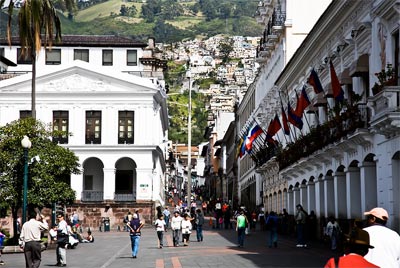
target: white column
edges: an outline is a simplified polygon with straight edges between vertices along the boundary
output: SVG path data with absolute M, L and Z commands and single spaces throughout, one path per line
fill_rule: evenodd
M 298 203 L 299 204 L 301 203 L 300 194 L 300 186 L 298 187 L 294 187 L 293 190 L 293 203 L 292 205 L 294 209 Z
M 307 185 L 303 184 L 302 184 L 299 186 L 300 190 L 300 198 L 299 202 L 305 209 L 306 207 L 308 214 L 310 211 L 308 210 L 308 206 Z
M 361 198 L 360 175 L 360 171 L 358 167 L 349 167 L 346 171 L 346 194 L 347 219 L 352 219 L 357 218 L 361 216 Z
M 294 195 L 293 190 L 289 189 L 287 192 L 287 201 L 286 208 L 288 213 L 290 214 L 294 214 Z
M 346 177 L 344 172 L 335 172 L 334 177 L 334 191 L 335 203 L 334 201 L 335 207 L 335 217 L 338 218 L 343 218 L 347 216 L 347 211 L 346 204 L 347 206 L 346 197 Z
M 325 195 L 324 188 L 324 183 L 322 179 L 323 178 L 317 178 L 315 182 L 315 201 L 316 199 L 315 205 L 315 209 L 316 215 L 320 216 L 318 217 L 325 216 L 325 204 L 324 193 Z
M 152 198 L 152 187 L 153 189 L 152 180 L 153 176 L 151 175 L 153 174 L 152 169 L 137 169 L 137 179 L 136 192 L 137 200 L 151 200 Z
M 82 174 L 71 174 L 71 187 L 76 193 L 76 200 L 81 200 L 81 197 L 83 189 L 83 169 L 81 173 Z
M 114 199 L 115 187 L 115 168 L 103 168 L 104 176 L 104 189 L 103 187 L 104 194 L 103 196 L 104 200 L 112 200 Z
M 334 181 L 332 176 L 325 176 L 324 181 L 324 208 L 325 215 L 323 215 L 327 218 L 331 215 L 335 215 L 336 218 L 336 209 L 335 196 L 334 185 Z
M 364 162 L 359 165 L 360 169 L 360 174 L 361 196 L 361 211 L 363 212 L 368 211 L 377 206 L 377 185 L 376 170 L 376 166 L 374 162 Z
M 309 182 L 307 186 L 307 190 L 308 202 L 307 206 L 308 212 L 314 211 L 315 213 L 316 211 L 316 205 L 315 186 L 314 182 Z

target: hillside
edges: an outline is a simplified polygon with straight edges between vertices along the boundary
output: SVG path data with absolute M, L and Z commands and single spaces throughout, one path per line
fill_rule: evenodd
M 150 0 L 145 3 L 130 2 L 119 0 L 109 0 L 77 11 L 72 21 L 67 18 L 67 14 L 65 14 L 62 20 L 63 34 L 115 34 L 127 36 L 133 36 L 144 41 L 150 36 L 154 36 L 157 41 L 167 43 L 176 42 L 185 39 L 192 39 L 199 36 L 204 36 L 208 37 L 220 34 L 250 36 L 259 36 L 262 32 L 262 27 L 256 23 L 255 19 L 251 17 L 256 9 L 257 1 L 232 0 L 218 1 L 190 1 L 180 2 L 178 6 L 174 6 L 168 10 L 169 0 L 160 1 Z M 228 3 L 230 8 L 224 12 L 209 14 L 208 8 L 222 10 L 227 8 Z M 143 9 L 147 10 L 152 1 L 160 4 L 160 7 L 152 7 L 151 11 L 144 12 Z M 133 6 L 133 12 L 129 12 L 129 14 L 121 15 L 122 4 L 127 11 Z M 181 12 L 173 12 L 178 9 Z M 201 8 L 199 3 L 203 3 Z M 205 8 L 205 13 L 201 10 Z

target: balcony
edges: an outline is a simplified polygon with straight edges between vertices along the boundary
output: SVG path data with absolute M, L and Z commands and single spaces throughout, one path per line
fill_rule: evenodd
M 387 137 L 400 134 L 400 86 L 385 86 L 382 91 L 377 94 L 373 96 L 368 98 L 368 106 L 372 111 L 372 115 L 370 124 L 371 126 L 372 132 L 384 135 Z
M 339 155 L 343 152 L 349 152 L 354 151 L 357 145 L 363 145 L 371 143 L 370 132 L 364 131 L 367 127 L 368 118 L 367 107 L 365 105 L 352 106 L 348 107 L 346 111 L 341 114 L 336 116 L 323 124 L 311 129 L 309 133 L 301 136 L 294 142 L 288 144 L 284 149 L 277 146 L 269 146 L 261 149 L 252 157 L 258 168 L 275 156 L 279 164 L 279 169 L 282 170 L 294 164 L 303 158 L 309 157 L 318 151 L 318 157 L 322 162 L 325 154 L 328 159 Z
M 81 194 L 81 201 L 84 202 L 102 202 L 103 200 L 103 198 L 104 192 L 102 191 L 84 190 Z
M 136 192 L 132 193 L 114 193 L 114 201 L 123 202 L 127 202 L 136 201 Z

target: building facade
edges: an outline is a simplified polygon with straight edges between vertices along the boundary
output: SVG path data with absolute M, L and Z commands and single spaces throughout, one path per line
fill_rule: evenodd
M 40 53 L 38 59 L 36 82 L 36 118 L 42 122 L 49 123 L 54 130 L 60 130 L 71 134 L 52 138 L 61 146 L 69 148 L 78 156 L 82 174 L 71 175 L 70 182 L 71 188 L 76 191 L 76 201 L 83 216 L 91 213 L 85 207 L 97 207 L 101 217 L 110 217 L 111 225 L 118 224 L 122 220 L 124 211 L 118 211 L 120 207 L 136 207 L 141 203 L 148 204 L 144 207 L 146 216 L 151 217 L 153 206 L 165 204 L 165 167 L 168 120 L 166 102 L 166 94 L 162 79 L 163 62 L 152 57 L 151 47 L 146 44 L 124 38 L 108 36 L 65 36 L 63 45 L 53 47 Z M 0 124 L 4 125 L 12 121 L 31 115 L 31 86 L 30 61 L 23 63 L 19 57 L 19 46 L 14 44 L 10 47 L 2 42 L 2 50 L 6 58 L 17 63 L 16 67 L 9 68 L 8 73 L 15 77 L 0 81 Z
M 334 216 L 342 222 L 345 228 L 351 226 L 353 220 L 364 218 L 363 212 L 377 206 L 385 208 L 389 213 L 388 227 L 400 231 L 399 173 L 400 169 L 400 132 L 399 123 L 400 91 L 399 82 L 400 46 L 398 17 L 400 6 L 399 1 L 348 1 L 332 1 L 289 61 L 274 79 L 269 79 L 267 70 L 263 70 L 260 75 L 267 84 L 262 90 L 266 92 L 265 101 L 255 105 L 253 115 L 260 115 L 268 123 L 264 126 L 266 130 L 276 115 L 284 123 L 282 108 L 289 119 L 289 104 L 295 110 L 303 125 L 301 129 L 289 123 L 290 135 L 285 135 L 282 129 L 272 135 L 279 146 L 268 145 L 260 148 L 255 154 L 254 165 L 255 173 L 260 174 L 263 185 L 263 201 L 266 211 L 281 211 L 284 207 L 293 215 L 297 204 L 302 204 L 308 212 L 314 211 L 319 219 Z M 266 65 L 272 63 L 274 55 L 281 53 L 279 46 L 275 46 L 266 54 L 268 58 Z M 298 105 L 300 99 L 304 99 L 304 91 L 310 102 L 300 109 Z M 316 76 L 320 81 L 321 87 L 315 85 Z M 253 92 L 255 100 L 260 98 Z

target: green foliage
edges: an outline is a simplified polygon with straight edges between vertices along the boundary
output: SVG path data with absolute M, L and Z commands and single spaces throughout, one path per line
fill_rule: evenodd
M 71 204 L 75 199 L 75 192 L 72 190 L 67 182 L 71 174 L 79 174 L 79 166 L 78 159 L 73 152 L 52 142 L 51 140 L 52 132 L 44 124 L 32 118 L 28 118 L 12 122 L 0 128 L 0 184 L 2 185 L 0 193 L 0 199 L 15 211 L 19 209 L 22 204 L 23 180 L 23 169 L 24 165 L 23 150 L 20 142 L 25 134 L 30 138 L 32 145 L 28 152 L 29 169 L 28 186 L 28 202 L 29 206 L 40 207 L 48 207 L 54 202 L 60 202 L 66 204 Z
M 207 89 L 213 84 L 218 84 L 218 81 L 214 78 L 207 78 L 205 79 L 200 79 L 196 81 L 196 83 L 199 87 L 201 89 Z
M 229 38 L 225 38 L 224 40 L 220 42 L 219 47 L 220 53 L 222 60 L 223 64 L 224 63 L 228 62 L 229 58 L 229 54 L 233 51 L 233 43 L 234 43 L 233 39 Z
M 188 105 L 189 101 L 188 90 L 182 94 L 174 95 L 169 96 L 168 105 L 169 112 L 172 116 L 170 120 L 169 138 L 173 141 L 178 141 L 187 144 L 188 140 L 188 127 L 187 123 L 188 117 Z M 192 119 L 192 144 L 199 144 L 205 140 L 203 136 L 203 132 L 206 126 L 207 122 L 207 113 L 204 106 L 205 101 L 203 95 L 192 91 L 192 113 L 191 111 Z
M 184 63 L 180 64 L 173 61 L 169 61 L 167 64 L 167 70 L 164 74 L 165 79 L 166 83 L 170 86 L 170 91 L 174 88 L 180 88 L 181 85 L 184 78 L 186 74 L 186 63 Z

